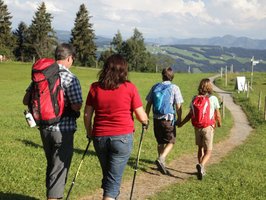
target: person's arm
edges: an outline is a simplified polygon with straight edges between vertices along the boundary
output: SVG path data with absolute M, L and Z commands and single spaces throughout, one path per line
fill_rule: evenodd
M 89 137 L 90 139 L 93 135 L 92 134 L 92 117 L 94 112 L 94 108 L 91 106 L 86 105 L 84 111 L 84 124 L 86 131 L 88 139 Z
M 143 106 L 139 107 L 134 110 L 134 112 L 138 121 L 145 125 L 148 125 L 148 118 L 146 112 L 144 110 Z
M 75 77 L 74 77 L 71 82 L 72 83 L 67 86 L 65 86 L 64 90 L 67 97 L 68 97 L 69 103 L 71 110 L 76 111 L 78 114 L 82 107 L 82 101 L 83 103 L 82 96 L 82 92 L 79 80 Z
M 23 98 L 23 104 L 25 105 L 29 105 L 30 101 L 30 92 L 31 91 L 27 90 Z
M 176 110 L 177 118 L 176 123 L 177 125 L 181 123 L 182 119 L 182 104 L 176 104 Z
M 74 104 L 71 104 L 71 109 L 77 112 L 80 111 L 81 107 L 82 107 L 82 103 L 78 103 Z
M 180 122 L 180 124 L 178 124 L 178 127 L 182 127 L 184 125 L 189 121 L 190 121 L 192 114 L 190 111 L 183 120 L 183 121 Z
M 217 122 L 217 126 L 220 127 L 221 127 L 222 123 L 221 121 L 221 117 L 219 109 L 215 109 L 215 113 L 214 114 L 215 118 L 215 122 Z
M 149 115 L 152 104 L 149 100 L 146 105 L 145 113 L 146 112 L 148 119 L 149 117 Z
M 22 101 L 24 105 L 29 105 L 30 103 L 31 95 L 31 91 L 33 87 L 33 84 L 32 81 L 26 90 L 26 92 L 23 98 L 23 101 Z

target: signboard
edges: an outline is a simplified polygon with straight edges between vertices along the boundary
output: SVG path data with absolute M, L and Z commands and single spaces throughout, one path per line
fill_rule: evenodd
M 235 89 L 237 89 L 239 91 L 247 91 L 247 85 L 245 76 L 239 76 L 237 77 L 236 78 L 236 84 Z

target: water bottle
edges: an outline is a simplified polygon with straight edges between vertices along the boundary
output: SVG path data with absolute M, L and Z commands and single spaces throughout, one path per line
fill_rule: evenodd
M 25 110 L 24 112 L 25 118 L 27 122 L 30 127 L 35 127 L 36 125 L 36 123 L 32 115 L 29 111 Z

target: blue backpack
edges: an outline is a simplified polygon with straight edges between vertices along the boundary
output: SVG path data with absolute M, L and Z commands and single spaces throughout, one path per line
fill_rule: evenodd
M 158 84 L 154 86 L 152 93 L 152 99 L 153 109 L 153 113 L 162 115 L 169 114 L 175 114 L 175 110 L 172 102 L 170 102 L 170 100 L 172 92 L 172 84 L 166 84 L 158 83 Z

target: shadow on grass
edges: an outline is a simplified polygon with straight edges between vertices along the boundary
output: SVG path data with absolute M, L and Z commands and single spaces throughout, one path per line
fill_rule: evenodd
M 16 140 L 21 142 L 26 146 L 36 148 L 43 148 L 43 146 L 33 142 L 29 140 L 24 140 L 18 139 Z M 84 150 L 80 149 L 75 149 L 74 147 L 74 153 L 83 154 L 85 150 L 85 147 Z M 89 150 L 88 151 L 88 155 L 92 156 L 96 156 L 96 155 L 95 151 Z M 90 149 L 92 145 L 93 146 L 91 143 L 90 145 Z
M 154 164 L 154 160 L 142 159 L 141 158 L 138 162 L 142 164 L 138 166 L 139 170 L 146 172 L 146 167 L 150 167 L 150 165 Z M 43 150 L 43 146 L 39 144 L 33 142 L 29 140 L 24 140 L 18 139 L 16 140 L 22 142 L 25 146 L 29 147 L 38 148 L 42 148 Z M 136 163 L 136 158 L 134 157 L 130 157 L 128 163 L 126 164 L 133 168 L 135 167 Z M 83 154 L 85 150 L 86 147 L 84 147 L 84 150 L 74 148 L 74 153 Z M 93 150 L 88 150 L 88 156 L 97 156 L 95 151 Z M 91 143 L 89 148 L 93 148 L 93 144 Z
M 9 193 L 0 192 L 0 199 L 3 200 L 37 200 L 37 198 L 27 196 L 19 194 L 15 194 Z
M 139 171 L 144 171 L 142 172 L 151 173 L 147 171 L 147 168 L 151 168 L 151 165 L 155 165 L 155 161 L 154 160 L 146 159 L 139 159 L 138 168 Z M 134 157 L 130 157 L 128 161 L 127 165 L 134 169 L 136 165 L 136 158 Z

